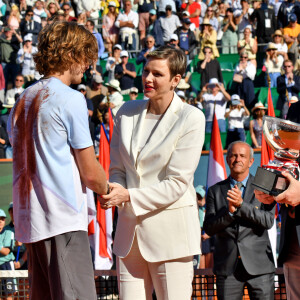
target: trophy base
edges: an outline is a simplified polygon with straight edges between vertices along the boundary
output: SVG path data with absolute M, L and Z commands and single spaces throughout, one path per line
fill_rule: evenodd
M 264 169 L 265 168 L 258 167 L 257 170 L 256 174 L 252 183 L 252 185 L 255 189 L 263 192 L 270 195 L 275 196 L 279 195 L 281 193 L 286 190 L 289 184 L 288 180 L 283 176 L 282 176 L 280 171 L 272 170 L 272 171 Z

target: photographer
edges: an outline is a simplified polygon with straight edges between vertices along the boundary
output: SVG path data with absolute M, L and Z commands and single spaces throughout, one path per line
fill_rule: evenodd
M 275 45 L 275 44 L 270 42 L 266 50 L 266 58 L 264 61 L 264 65 L 266 68 L 267 73 L 269 76 L 271 81 L 270 83 L 270 88 L 277 87 L 277 79 L 281 74 L 281 70 L 283 63 L 283 57 L 277 53 L 277 49 Z
M 206 128 L 205 129 L 206 133 L 210 133 L 212 130 L 212 124 L 214 112 L 215 111 L 219 126 L 220 132 L 226 132 L 226 122 L 224 117 L 226 108 L 227 101 L 231 99 L 229 94 L 226 91 L 223 84 L 219 83 L 217 78 L 211 78 L 208 84 L 203 87 L 199 97 L 201 102 L 205 109 Z

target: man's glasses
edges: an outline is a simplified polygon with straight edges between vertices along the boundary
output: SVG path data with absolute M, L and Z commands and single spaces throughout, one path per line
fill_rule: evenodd
M 153 41 L 146 41 L 146 43 L 153 43 Z
M 69 8 L 63 8 L 63 11 L 69 11 L 71 9 Z
M 28 16 L 33 16 L 34 14 L 33 13 L 29 13 L 29 14 L 26 15 Z

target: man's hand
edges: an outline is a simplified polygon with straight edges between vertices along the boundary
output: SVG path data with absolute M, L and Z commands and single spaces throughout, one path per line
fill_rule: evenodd
M 233 213 L 236 209 L 237 208 L 241 206 L 243 202 L 242 195 L 242 193 L 240 189 L 239 189 L 236 184 L 230 191 L 229 189 L 227 193 L 228 207 L 230 212 Z
M 300 204 L 300 182 L 295 179 L 290 173 L 286 172 L 282 172 L 282 175 L 287 178 L 288 182 L 289 181 L 289 188 L 274 198 L 275 201 L 279 203 L 284 203 L 294 207 Z
M 274 196 L 269 195 L 263 192 L 258 190 L 254 190 L 255 196 L 257 200 L 264 204 L 272 204 L 274 201 Z
M 115 183 L 109 183 L 109 185 L 111 189 L 110 193 L 106 195 L 102 195 L 102 197 L 103 201 L 100 201 L 101 205 L 102 208 L 107 209 L 112 207 L 117 206 L 123 203 L 123 202 L 127 202 L 130 201 L 130 195 L 127 189 L 126 189 L 120 185 Z

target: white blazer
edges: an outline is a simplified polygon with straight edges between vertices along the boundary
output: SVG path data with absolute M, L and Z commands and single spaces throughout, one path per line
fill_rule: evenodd
M 203 113 L 198 109 L 185 103 L 174 93 L 174 97 L 171 103 L 148 142 L 138 154 L 139 139 L 143 133 L 143 126 L 148 106 L 148 101 L 131 101 L 124 104 L 120 109 L 116 117 L 111 147 L 110 182 L 115 182 L 128 189 L 130 196 L 130 202 L 123 203 L 118 209 L 118 221 L 114 244 L 114 253 L 121 258 L 127 257 L 136 234 L 140 251 L 145 260 L 152 262 L 169 260 L 200 254 L 200 227 L 195 189 L 193 185 L 194 172 L 198 165 L 204 140 L 205 120 Z

